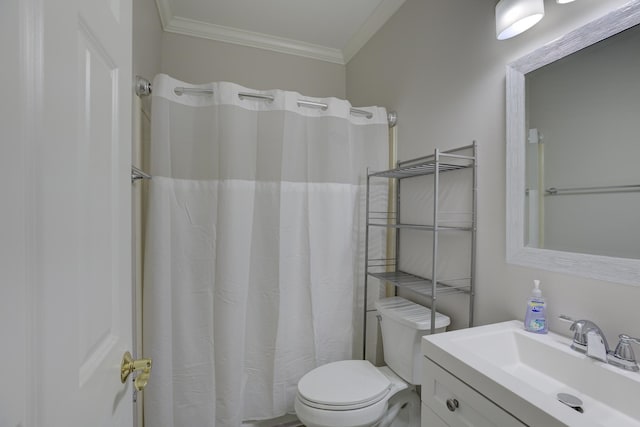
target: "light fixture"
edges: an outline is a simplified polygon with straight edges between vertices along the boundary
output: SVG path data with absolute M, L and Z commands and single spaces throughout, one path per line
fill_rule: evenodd
M 511 38 L 527 30 L 541 20 L 544 15 L 544 0 L 500 0 L 496 6 L 495 10 L 496 20 L 496 35 L 498 40 L 503 40 Z
M 556 0 L 556 3 L 561 4 L 565 4 L 573 2 L 575 0 Z

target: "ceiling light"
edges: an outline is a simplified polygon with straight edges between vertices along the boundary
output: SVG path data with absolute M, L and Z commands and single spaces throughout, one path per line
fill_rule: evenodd
M 556 3 L 560 4 L 564 4 L 573 2 L 575 0 L 556 0 Z
M 495 10 L 496 20 L 496 35 L 498 40 L 503 40 L 511 38 L 529 29 L 542 19 L 544 15 L 544 0 L 500 0 L 496 6 Z

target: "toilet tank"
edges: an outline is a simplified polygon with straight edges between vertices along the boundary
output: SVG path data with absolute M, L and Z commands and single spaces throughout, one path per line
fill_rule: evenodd
M 419 385 L 421 380 L 421 337 L 430 334 L 431 326 L 431 310 L 428 308 L 400 297 L 392 297 L 378 300 L 375 305 L 381 319 L 382 338 L 385 362 L 392 370 L 410 384 Z M 435 332 L 443 332 L 450 323 L 450 317 L 436 312 Z

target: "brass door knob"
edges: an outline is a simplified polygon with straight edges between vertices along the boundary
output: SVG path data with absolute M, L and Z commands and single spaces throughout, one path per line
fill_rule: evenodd
M 129 375 L 134 372 L 138 372 L 135 378 L 134 383 L 136 390 L 141 391 L 146 387 L 151 373 L 152 363 L 152 359 L 140 359 L 134 360 L 130 352 L 127 351 L 123 356 L 121 367 L 121 382 L 125 383 Z

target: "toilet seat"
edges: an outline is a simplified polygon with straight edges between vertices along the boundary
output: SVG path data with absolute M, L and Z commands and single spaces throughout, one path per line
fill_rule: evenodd
M 298 384 L 298 399 L 307 406 L 318 409 L 336 411 L 349 411 L 368 407 L 386 398 L 393 387 L 392 381 L 369 362 L 364 360 L 346 360 L 331 363 L 318 367 L 305 375 Z

